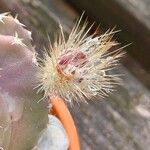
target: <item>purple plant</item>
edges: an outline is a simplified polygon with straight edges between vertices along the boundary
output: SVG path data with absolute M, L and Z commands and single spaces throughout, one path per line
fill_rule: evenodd
M 6 149 L 15 150 L 22 150 L 31 149 L 34 147 L 35 143 L 38 139 L 39 135 L 44 128 L 46 128 L 48 111 L 45 101 L 38 103 L 39 99 L 41 99 L 41 95 L 36 93 L 34 89 L 36 85 L 37 81 L 36 75 L 37 69 L 37 63 L 35 57 L 35 53 L 34 48 L 31 44 L 32 37 L 31 36 L 31 32 L 27 30 L 23 24 L 18 21 L 17 17 L 13 18 L 9 13 L 0 14 L 0 145 L 1 149 L 8 150 Z

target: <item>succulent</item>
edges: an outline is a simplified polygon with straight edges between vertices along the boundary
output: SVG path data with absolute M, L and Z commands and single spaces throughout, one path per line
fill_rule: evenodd
M 85 103 L 87 99 L 93 99 L 93 97 L 104 97 L 109 95 L 114 90 L 114 86 L 120 83 L 120 75 L 116 74 L 112 74 L 112 70 L 118 65 L 118 60 L 125 54 L 119 49 L 110 52 L 109 49 L 119 43 L 111 40 L 115 31 L 109 30 L 104 34 L 99 36 L 95 34 L 88 36 L 89 30 L 92 28 L 87 29 L 87 21 L 80 27 L 81 17 L 77 22 L 67 40 L 65 39 L 62 27 L 60 25 L 60 37 L 52 44 L 50 43 L 49 49 L 43 54 L 43 58 L 38 58 L 35 50 L 31 43 L 32 38 L 31 36 L 31 32 L 26 29 L 24 24 L 20 23 L 17 17 L 13 18 L 9 13 L 4 13 L 0 15 L 0 107 L 1 105 L 0 114 L 0 148 L 7 150 L 25 150 L 29 149 L 38 150 L 46 150 L 50 149 L 57 150 L 66 150 L 69 144 L 68 141 L 65 129 L 59 119 L 48 113 L 49 109 L 47 108 L 50 106 L 47 100 L 53 96 L 57 96 L 67 101 L 72 102 L 73 99 L 77 102 L 84 101 Z
M 37 79 L 36 75 L 37 69 L 37 63 L 35 57 L 35 52 L 34 48 L 31 44 L 32 37 L 31 36 L 31 32 L 27 30 L 23 24 L 18 21 L 17 17 L 13 18 L 9 13 L 0 14 L 0 108 L 0 147 L 6 150 L 8 149 L 15 150 L 23 150 L 32 149 L 37 141 L 40 135 L 42 130 L 45 128 L 48 121 L 48 112 L 47 105 L 46 101 L 38 102 L 41 98 L 41 95 L 37 93 L 34 89 L 36 87 Z

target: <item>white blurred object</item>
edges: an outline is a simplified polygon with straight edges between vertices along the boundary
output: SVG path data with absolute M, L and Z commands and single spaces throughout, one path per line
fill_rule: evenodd
M 69 145 L 69 143 L 65 129 L 64 129 L 62 124 L 56 117 L 52 115 L 48 115 L 48 121 L 47 128 L 43 130 L 43 131 L 38 141 L 36 146 L 32 149 L 35 150 L 67 150 Z

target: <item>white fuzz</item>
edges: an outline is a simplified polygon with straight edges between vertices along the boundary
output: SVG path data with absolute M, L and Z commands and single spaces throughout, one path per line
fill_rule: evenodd
M 108 96 L 108 94 L 112 92 L 116 84 L 120 83 L 120 79 L 118 74 L 114 74 L 110 73 L 112 69 L 114 69 L 118 63 L 119 58 L 123 56 L 124 52 L 120 52 L 122 48 L 114 51 L 109 51 L 111 47 L 119 44 L 111 40 L 115 31 L 109 30 L 104 34 L 96 37 L 96 33 L 89 36 L 87 35 L 89 32 L 92 26 L 86 30 L 87 26 L 87 21 L 81 27 L 80 24 L 82 16 L 77 22 L 70 34 L 67 41 L 65 40 L 63 30 L 60 25 L 61 32 L 59 36 L 56 40 L 52 46 L 50 43 L 49 50 L 44 55 L 44 59 L 39 59 L 40 63 L 39 66 L 38 79 L 39 77 L 38 91 L 44 91 L 44 97 L 53 95 L 57 95 L 70 102 L 74 100 L 77 102 L 81 101 L 85 101 L 94 97 L 99 97 L 97 96 L 103 97 Z
M 3 17 L 4 18 L 10 13 L 8 12 L 4 13 L 1 13 L 0 16 L 0 23 L 1 21 L 4 25 Z
M 16 45 L 14 44 L 19 45 L 20 45 L 24 47 L 26 47 L 26 46 L 23 42 L 22 43 L 23 39 L 18 37 L 18 33 L 16 31 L 15 34 L 13 37 L 13 43 L 12 41 L 11 45 Z

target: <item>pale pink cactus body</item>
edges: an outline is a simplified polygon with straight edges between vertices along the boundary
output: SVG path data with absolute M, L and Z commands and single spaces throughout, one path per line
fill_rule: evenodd
M 15 150 L 24 150 L 33 148 L 34 145 L 41 130 L 46 127 L 47 117 L 47 111 L 43 103 L 38 104 L 37 102 L 40 98 L 33 89 L 35 87 L 36 79 L 35 75 L 36 71 L 36 64 L 33 63 L 32 59 L 34 55 L 34 49 L 31 45 L 31 32 L 25 29 L 21 23 L 16 19 L 6 13 L 0 15 L 0 69 L 1 67 L 0 74 L 0 133 L 0 147 L 6 150 L 8 149 Z
M 0 68 L 2 68 L 0 72 L 1 77 L 0 78 L 0 102 L 1 106 L 0 117 L 0 127 L 1 125 L 0 134 L 0 146 L 6 149 L 26 149 L 25 143 L 32 147 L 31 142 L 34 138 L 28 133 L 34 128 L 30 125 L 38 121 L 33 119 L 35 118 L 30 119 L 29 116 L 33 114 L 29 109 L 33 104 L 33 100 L 35 99 L 35 95 L 33 91 L 33 87 L 35 86 L 35 75 L 36 68 L 34 64 L 32 63 L 33 49 L 31 45 L 31 35 L 29 31 L 23 28 L 22 24 L 11 16 L 6 16 L 7 14 L 0 14 L 0 21 L 1 19 L 0 26 Z M 28 115 L 24 113 L 25 111 L 30 113 Z M 31 137 L 30 139 L 31 141 L 28 140 L 29 137 Z M 24 140 L 25 137 L 27 140 Z M 37 132 L 38 135 L 38 129 Z

